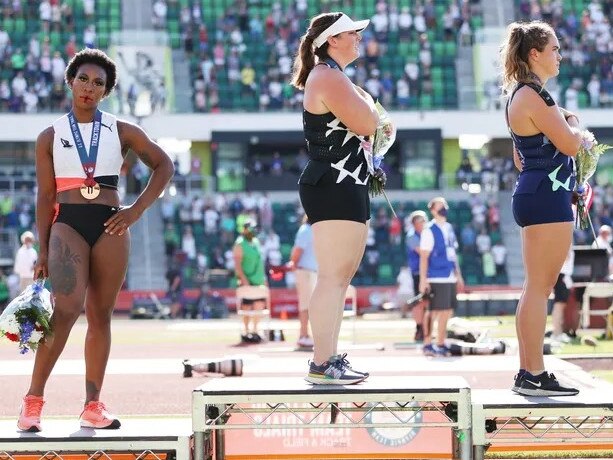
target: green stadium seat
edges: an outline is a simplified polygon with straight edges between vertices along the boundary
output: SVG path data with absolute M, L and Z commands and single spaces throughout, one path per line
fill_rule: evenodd
M 445 53 L 445 49 L 444 44 L 443 42 L 435 41 L 432 46 L 432 53 L 433 57 L 443 57 Z
M 431 94 L 421 94 L 419 98 L 420 104 L 419 104 L 422 109 L 432 109 L 433 107 L 433 98 Z
M 446 41 L 444 45 L 445 49 L 445 55 L 448 57 L 455 58 L 457 54 L 457 46 L 455 42 L 456 41 Z
M 483 26 L 483 20 L 481 16 L 473 16 L 470 18 L 471 28 L 474 30 L 481 29 Z
M 379 265 L 377 273 L 378 277 L 381 281 L 386 280 L 386 281 L 395 279 L 394 278 L 394 274 L 392 265 L 384 263 L 383 263 Z

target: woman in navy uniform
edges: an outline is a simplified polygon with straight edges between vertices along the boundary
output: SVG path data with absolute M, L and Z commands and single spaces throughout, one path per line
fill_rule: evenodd
M 571 205 L 574 185 L 574 158 L 580 146 L 580 133 L 577 116 L 559 107 L 543 87 L 548 79 L 558 75 L 561 58 L 559 42 L 552 27 L 543 22 L 534 21 L 529 23 L 513 23 L 508 27 L 506 38 L 501 48 L 501 60 L 503 68 L 503 88 L 507 95 L 506 118 L 514 147 L 514 161 L 520 172 L 513 195 L 512 207 L 515 219 L 521 229 L 525 279 L 524 288 L 517 308 L 516 323 L 520 353 L 520 371 L 516 376 L 513 390 L 524 395 L 560 396 L 577 394 L 578 390 L 560 385 L 554 375 L 545 371 L 543 356 L 543 345 L 547 311 L 547 300 L 557 279 L 572 240 L 574 218 Z
M 358 267 L 364 252 L 370 210 L 368 182 L 375 173 L 369 160 L 367 136 L 373 135 L 379 122 L 379 116 L 371 96 L 353 84 L 343 72 L 344 67 L 359 57 L 360 33 L 368 24 L 368 20 L 354 22 L 343 13 L 326 13 L 313 18 L 307 31 L 301 40 L 299 52 L 294 65 L 293 86 L 304 90 L 303 126 L 308 148 L 309 160 L 298 180 L 301 202 L 312 225 L 315 252 L 318 265 L 318 279 L 308 307 L 314 342 L 314 355 L 306 380 L 315 384 L 352 384 L 364 380 L 369 374 L 353 371 L 344 355 L 338 354 L 337 347 L 347 288 Z

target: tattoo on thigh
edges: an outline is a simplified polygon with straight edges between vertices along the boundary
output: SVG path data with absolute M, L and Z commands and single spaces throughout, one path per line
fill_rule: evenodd
M 49 270 L 52 277 L 52 287 L 55 292 L 65 295 L 69 295 L 73 293 L 76 287 L 77 281 L 77 265 L 81 265 L 81 259 L 79 255 L 72 251 L 68 244 L 63 242 L 61 238 L 55 236 L 50 239 L 50 246 L 56 248 L 53 252 L 53 256 L 49 261 Z

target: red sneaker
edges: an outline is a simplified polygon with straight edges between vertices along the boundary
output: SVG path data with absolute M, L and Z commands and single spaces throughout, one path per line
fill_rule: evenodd
M 80 426 L 82 427 L 102 429 L 118 429 L 121 425 L 119 420 L 108 412 L 104 404 L 99 401 L 91 401 L 86 404 L 83 411 L 80 416 Z
M 21 405 L 19 418 L 17 424 L 19 430 L 29 432 L 37 432 L 41 431 L 41 414 L 44 403 L 43 396 L 26 395 L 23 399 L 22 405 Z

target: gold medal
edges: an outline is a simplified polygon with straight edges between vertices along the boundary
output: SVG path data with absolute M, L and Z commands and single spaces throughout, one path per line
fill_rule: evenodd
M 85 184 L 81 186 L 80 191 L 81 195 L 86 199 L 88 200 L 92 200 L 98 197 L 100 193 L 100 186 L 99 184 L 94 182 L 94 185 L 92 186 L 85 185 Z

